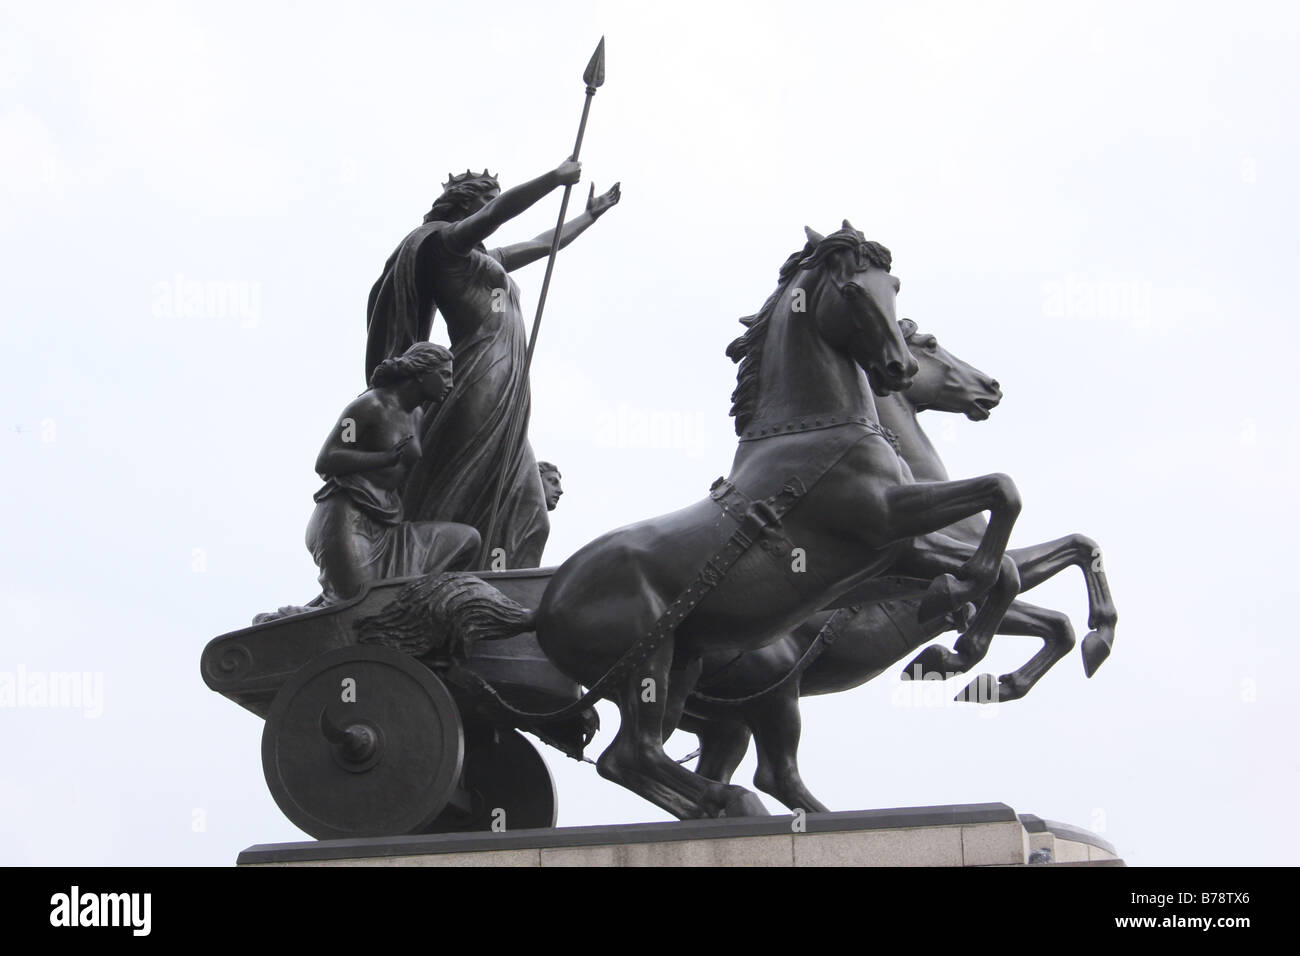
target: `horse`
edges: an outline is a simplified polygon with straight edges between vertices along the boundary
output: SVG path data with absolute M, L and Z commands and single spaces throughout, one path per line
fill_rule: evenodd
M 792 809 L 823 812 L 827 808 L 809 792 L 798 771 L 797 754 L 800 732 L 799 697 L 839 692 L 862 685 L 951 626 L 949 621 L 920 622 L 914 597 L 816 613 L 786 637 L 754 651 L 706 656 L 696 691 L 688 700 L 679 726 L 700 738 L 698 773 L 727 784 L 754 737 L 758 757 L 755 785 Z M 942 348 L 933 334 L 921 333 L 915 323 L 904 318 L 899 326 L 920 370 L 909 389 L 878 399 L 879 421 L 893 433 L 899 453 L 917 481 L 948 481 L 948 473 L 917 418 L 921 410 L 964 414 L 973 421 L 986 420 L 1002 399 L 999 382 Z M 1100 550 L 1091 539 L 1075 534 L 1036 546 L 1006 552 L 1018 565 L 1022 593 L 1072 565 L 1082 569 L 1089 598 L 1091 631 L 1084 643 L 1085 672 L 1090 678 L 1111 649 L 1117 616 L 1099 560 Z M 1037 636 L 1044 641 L 1043 649 L 1021 668 L 996 680 L 984 674 L 957 696 L 957 700 L 1004 701 L 1022 698 L 1045 673 L 1076 645 L 1068 616 L 1016 599 L 997 628 L 997 634 Z M 974 545 L 986 528 L 981 514 L 944 529 L 945 534 Z M 967 647 L 965 657 L 956 654 L 938 662 L 950 666 L 944 676 L 966 671 L 982 651 Z M 904 671 L 903 678 L 931 676 L 936 662 L 923 654 Z M 811 653 L 820 636 L 836 635 L 818 654 Z
M 892 255 L 847 222 L 827 237 L 807 229 L 807 242 L 780 267 L 777 287 L 727 352 L 739 366 L 731 410 L 739 440 L 731 471 L 704 499 L 679 511 L 614 530 L 581 548 L 556 569 L 532 614 L 504 615 L 483 634 L 503 638 L 531 626 L 546 656 L 571 679 L 589 688 L 584 698 L 610 698 L 621 714 L 615 739 L 596 761 L 598 772 L 681 819 L 767 813 L 757 796 L 743 787 L 710 780 L 670 759 L 663 749 L 709 653 L 755 649 L 784 635 L 815 612 L 895 565 L 911 540 L 987 510 L 991 516 L 981 542 L 961 560 L 913 560 L 906 570 L 929 581 L 919 604 L 922 617 L 940 617 L 972 601 L 982 602 L 963 638 L 987 642 L 1020 587 L 1015 565 L 1004 553 L 1021 504 L 1014 482 L 1002 473 L 949 482 L 915 483 L 879 425 L 873 397 L 907 389 L 919 369 L 894 318 L 899 280 L 891 273 Z

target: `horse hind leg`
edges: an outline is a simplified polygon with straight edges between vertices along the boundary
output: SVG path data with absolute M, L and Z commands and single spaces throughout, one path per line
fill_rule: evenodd
M 669 757 L 663 747 L 665 720 L 671 706 L 669 681 L 672 644 L 666 641 L 644 664 L 628 677 L 616 698 L 621 717 L 620 726 L 614 740 L 597 761 L 597 771 L 604 777 L 623 786 L 681 819 L 706 817 L 767 815 L 767 811 L 757 796 L 744 788 L 710 780 L 681 766 Z M 689 688 L 676 691 L 683 695 Z

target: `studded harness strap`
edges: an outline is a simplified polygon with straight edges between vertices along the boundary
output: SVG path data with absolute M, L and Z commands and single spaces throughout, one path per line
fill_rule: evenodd
M 901 454 L 901 446 L 897 434 L 891 429 L 868 417 L 825 414 L 813 414 L 778 422 L 751 426 L 739 436 L 739 442 L 746 442 L 779 436 L 852 425 L 862 426 L 886 439 L 896 452 Z
M 781 520 L 851 449 L 869 437 L 885 437 L 877 425 L 850 441 L 827 441 L 805 460 L 800 472 L 788 479 L 775 496 L 752 502 L 727 479 L 718 478 L 709 494 L 739 525 L 725 544 L 706 561 L 693 582 L 667 607 L 644 637 L 635 643 L 580 699 L 555 711 L 539 713 L 526 711 L 510 705 L 488 681 L 455 661 L 446 673 L 451 681 L 488 697 L 510 714 L 528 721 L 553 721 L 579 714 L 649 659 L 757 541 L 780 531 Z M 828 643 L 820 633 L 796 669 L 808 666 L 814 648 L 824 649 Z M 762 692 L 770 692 L 788 677 Z M 821 631 L 826 632 L 837 615 Z M 721 698 L 719 703 L 738 703 Z M 862 423 L 840 421 L 840 425 Z

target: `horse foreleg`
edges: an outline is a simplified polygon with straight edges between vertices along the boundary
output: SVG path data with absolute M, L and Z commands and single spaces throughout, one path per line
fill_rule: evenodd
M 982 675 L 968 687 L 967 692 L 978 687 L 994 700 L 1001 702 L 1019 699 L 1024 696 L 1049 669 L 1072 649 L 1075 643 L 1075 636 L 1068 617 L 1060 612 L 1046 609 L 1018 600 L 1006 612 L 996 632 L 1001 635 L 1035 636 L 1043 639 L 1044 645 L 1036 655 L 1018 669 L 997 679 L 997 690 L 994 694 L 991 689 L 994 680 L 992 675 Z
M 673 761 L 664 751 L 665 719 L 671 711 L 674 699 L 685 696 L 691 686 L 674 691 L 670 689 L 671 642 L 666 642 L 626 680 L 617 698 L 621 716 L 620 726 L 614 740 L 597 761 L 597 772 L 681 819 L 718 816 L 766 815 L 767 811 L 756 795 L 744 788 L 708 780 Z M 689 671 L 678 675 L 689 678 Z
M 697 735 L 700 746 L 700 753 L 696 768 L 697 773 L 709 779 L 722 783 L 730 783 L 732 776 L 746 755 L 751 738 L 751 733 L 747 725 L 741 720 L 711 719 L 696 717 L 684 717 L 679 726 Z
M 1110 654 L 1117 622 L 1117 612 L 1111 597 L 1101 559 L 1100 549 L 1096 542 L 1086 536 L 1075 534 L 1038 545 L 1008 551 L 1020 568 L 1022 591 L 1031 589 L 1069 566 L 1078 566 L 1083 575 L 1089 602 L 1088 633 L 1085 637 L 1082 649 L 1086 675 L 1090 678 Z
M 798 771 L 797 754 L 801 731 L 798 682 L 792 682 L 795 686 L 786 687 L 761 699 L 745 710 L 753 733 L 758 757 L 758 765 L 754 780 L 757 788 L 773 796 L 792 811 L 827 812 L 827 808 L 808 791 Z
M 937 643 L 926 648 L 909 663 L 903 674 L 904 679 L 938 673 L 946 678 L 969 670 L 984 657 L 1004 615 L 1011 606 L 1020 590 L 1020 580 L 1016 565 L 1009 555 L 1003 555 L 999 564 L 999 572 L 992 588 L 982 602 L 972 621 L 950 650 Z M 922 576 L 948 576 L 952 569 L 961 567 L 969 558 L 972 546 L 943 534 L 928 534 L 915 539 L 890 568 L 891 572 Z
M 986 511 L 990 512 L 989 523 L 979 544 L 965 562 L 952 573 L 944 573 L 933 581 L 922 601 L 920 611 L 922 619 L 937 618 L 990 592 L 1002 571 L 1002 560 L 1013 527 L 1021 507 L 1019 494 L 1012 480 L 1002 473 L 971 479 L 943 482 L 927 482 L 894 486 L 884 493 L 881 535 L 889 541 L 898 541 L 937 532 L 963 519 Z
M 1075 542 L 1086 554 L 1085 562 L 1079 566 L 1083 572 L 1088 593 L 1090 606 L 1088 624 L 1090 630 L 1083 640 L 1081 648 L 1086 676 L 1090 678 L 1111 653 L 1118 616 L 1110 593 L 1101 557 L 1100 547 L 1091 539 L 1081 535 L 1074 535 Z
M 703 666 L 703 659 L 696 657 L 685 663 L 674 661 L 669 672 L 667 683 L 668 698 L 662 723 L 661 740 L 666 740 L 676 731 L 683 717 L 686 699 L 699 680 Z

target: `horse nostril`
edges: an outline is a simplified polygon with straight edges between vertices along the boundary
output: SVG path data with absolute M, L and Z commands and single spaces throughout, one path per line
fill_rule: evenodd
M 886 364 L 886 371 L 890 378 L 896 381 L 901 381 L 905 378 L 904 368 L 901 362 L 897 361 L 891 361 Z
M 996 380 L 989 380 L 989 388 L 993 390 L 1000 391 L 1000 383 Z

